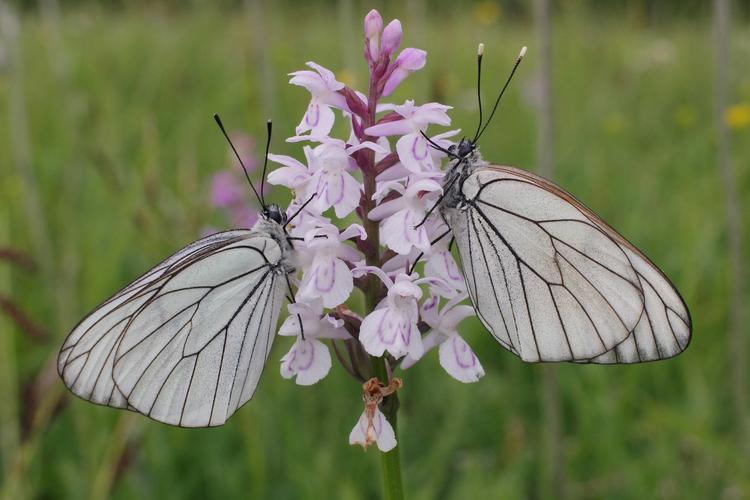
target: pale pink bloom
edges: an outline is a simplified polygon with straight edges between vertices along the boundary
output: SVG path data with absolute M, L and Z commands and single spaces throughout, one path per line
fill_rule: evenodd
M 304 248 L 298 248 L 298 252 L 304 273 L 297 294 L 298 299 L 302 301 L 309 301 L 319 298 L 325 307 L 334 307 L 344 302 L 349 296 L 353 289 L 353 279 L 352 272 L 346 262 L 355 262 L 361 259 L 359 252 L 345 242 L 351 238 L 367 238 L 363 227 L 357 224 L 350 225 L 347 229 L 340 233 L 336 226 L 329 224 L 309 230 L 304 236 Z
M 295 382 L 300 385 L 312 385 L 326 376 L 332 365 L 330 353 L 327 347 L 319 339 L 346 339 L 351 338 L 343 326 L 343 321 L 322 314 L 322 306 L 318 300 L 311 303 L 293 303 L 288 305 L 289 315 L 279 329 L 279 334 L 285 336 L 297 336 L 297 340 L 281 360 L 281 375 L 285 378 L 296 377 Z
M 431 276 L 439 278 L 446 282 L 453 291 L 452 296 L 466 291 L 466 286 L 465 279 L 449 248 L 451 237 L 450 233 L 433 243 L 425 256 L 425 261 L 424 272 L 426 276 Z M 438 225 L 428 223 L 431 229 L 430 234 L 436 237 L 444 233 L 447 228 L 442 222 Z M 440 293 L 436 288 L 432 293 Z
M 418 312 L 418 302 L 422 296 L 420 284 L 434 282 L 429 278 L 419 279 L 417 274 L 408 275 L 400 272 L 396 277 L 395 281 L 388 277 L 382 269 L 371 266 L 361 266 L 354 270 L 356 275 L 369 272 L 378 276 L 388 288 L 387 296 L 378 306 L 375 310 L 366 316 L 361 324 L 359 340 L 366 351 L 373 356 L 381 356 L 387 351 L 396 358 L 400 358 L 408 354 L 417 359 L 423 355 L 423 349 L 421 335 L 417 325 L 419 317 Z
M 383 136 L 400 135 L 396 145 L 396 150 L 400 160 L 404 167 L 414 173 L 435 171 L 438 167 L 433 157 L 430 145 L 422 134 L 430 124 L 450 125 L 450 119 L 446 113 L 451 107 L 436 103 L 429 103 L 416 107 L 413 100 L 408 100 L 402 105 L 387 106 L 403 117 L 402 119 L 378 124 L 366 129 L 366 133 L 373 136 Z
M 344 141 L 330 139 L 313 148 L 308 158 L 309 169 L 312 174 L 307 187 L 306 197 L 316 194 L 311 204 L 316 212 L 322 213 L 329 208 L 333 207 L 338 218 L 342 218 L 348 215 L 359 205 L 362 189 L 360 182 L 348 172 L 356 168 L 355 161 L 349 156 Z
M 297 238 L 304 238 L 305 234 L 314 228 L 326 226 L 331 224 L 331 220 L 321 214 L 315 212 L 309 203 L 303 210 L 299 211 L 301 207 L 307 200 L 294 199 L 286 209 L 286 215 L 290 218 L 297 214 L 289 223 L 287 227 L 288 234 Z
M 352 430 L 349 437 L 349 444 L 353 445 L 358 444 L 364 447 L 369 446 L 374 441 L 380 451 L 387 452 L 395 448 L 397 443 L 394 430 L 383 413 L 376 407 L 372 420 L 372 427 L 370 427 L 366 410 L 362 414 Z
M 457 380 L 466 383 L 476 382 L 484 375 L 484 371 L 474 352 L 458 333 L 457 328 L 458 324 L 465 319 L 476 314 L 472 306 L 459 304 L 466 296 L 458 296 L 450 300 L 443 308 L 439 310 L 440 297 L 436 295 L 425 301 L 421 308 L 421 317 L 432 329 L 424 339 L 425 352 L 439 344 L 439 360 L 441 365 L 447 373 Z M 415 363 L 419 358 L 408 356 L 401 365 L 405 369 Z
M 302 201 L 307 191 L 307 188 L 312 175 L 307 166 L 296 159 L 292 157 L 284 155 L 269 154 L 268 159 L 273 162 L 283 165 L 283 167 L 274 169 L 268 174 L 267 179 L 268 183 L 274 185 L 282 185 L 292 190 L 295 194 L 295 199 Z M 309 165 L 311 161 L 312 149 L 310 146 L 304 146 L 303 151 Z
M 317 137 L 327 136 L 332 129 L 335 119 L 332 107 L 347 111 L 349 111 L 345 98 L 338 91 L 344 88 L 344 84 L 337 81 L 333 72 L 313 62 L 306 62 L 307 65 L 316 71 L 303 70 L 290 73 L 291 78 L 289 83 L 306 88 L 311 94 L 311 99 L 306 112 L 296 130 L 296 134 L 298 135 L 310 131 L 310 136 Z
M 390 95 L 401 82 L 411 73 L 421 69 L 425 66 L 427 54 L 424 50 L 413 48 L 405 48 L 399 55 L 393 65 L 392 71 L 385 83 L 382 95 L 386 96 Z
M 395 191 L 402 195 L 392 200 L 385 201 L 370 211 L 369 216 L 371 220 L 381 221 L 381 242 L 394 251 L 400 254 L 409 254 L 414 246 L 424 253 L 429 252 L 430 240 L 426 225 L 417 227 L 424 218 L 428 209 L 435 201 L 442 191 L 440 183 L 430 178 L 424 178 L 411 181 L 411 177 L 409 183 L 406 187 L 397 182 L 386 182 L 381 184 L 375 194 L 376 199 L 380 199 L 390 191 Z

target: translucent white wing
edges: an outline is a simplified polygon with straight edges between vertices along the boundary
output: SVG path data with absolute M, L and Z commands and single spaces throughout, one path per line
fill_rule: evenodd
M 65 383 L 74 394 L 95 403 L 134 410 L 166 423 L 190 427 L 221 425 L 240 406 L 250 399 L 256 387 L 270 347 L 286 284 L 278 268 L 282 251 L 273 239 L 261 233 L 238 230 L 220 233 L 197 241 L 179 251 L 124 289 L 91 313 L 75 327 L 64 343 L 58 359 L 58 370 Z
M 480 319 L 502 345 L 526 361 L 570 361 L 604 363 L 648 361 L 672 357 L 687 347 L 691 333 L 691 322 L 687 308 L 673 285 L 642 253 L 568 193 L 546 180 L 523 170 L 493 165 L 476 170 L 464 183 L 462 190 L 467 202 L 464 209 L 449 209 L 445 212 L 457 242 L 471 298 Z

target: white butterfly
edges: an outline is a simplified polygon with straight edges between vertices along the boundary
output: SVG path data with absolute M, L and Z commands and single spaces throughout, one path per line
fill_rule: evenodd
M 669 358 L 683 351 L 691 339 L 691 319 L 685 303 L 667 277 L 641 252 L 574 197 L 551 182 L 529 172 L 506 166 L 491 165 L 483 161 L 473 142 L 465 139 L 448 150 L 455 160 L 446 174 L 444 195 L 438 206 L 457 242 L 469 293 L 480 320 L 500 344 L 526 361 L 568 361 L 602 363 L 631 363 Z
M 203 238 L 180 250 L 97 308 L 78 324 L 65 340 L 58 358 L 58 370 L 67 387 L 75 394 L 94 403 L 133 410 L 164 423 L 186 427 L 220 426 L 254 394 L 272 343 L 287 284 L 286 277 L 293 269 L 290 259 L 292 250 L 283 227 L 287 217 L 273 204 L 262 214 L 253 229 L 227 231 Z
M 77 396 L 98 404 L 133 410 L 161 422 L 184 427 L 221 426 L 241 406 L 253 397 L 271 347 L 285 291 L 291 291 L 289 276 L 294 270 L 292 260 L 294 249 L 284 227 L 302 211 L 307 202 L 289 219 L 277 205 L 265 205 L 262 186 L 259 196 L 248 177 L 250 186 L 264 208 L 252 230 L 232 230 L 205 237 L 180 250 L 95 309 L 76 326 L 65 340 L 58 358 L 58 371 L 66 386 Z M 219 118 L 214 116 L 238 160 L 242 163 Z M 268 143 L 272 126 L 268 123 Z

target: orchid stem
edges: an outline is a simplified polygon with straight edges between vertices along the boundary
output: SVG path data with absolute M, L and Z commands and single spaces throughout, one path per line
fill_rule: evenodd
M 393 449 L 387 452 L 381 452 L 381 462 L 383 481 L 383 498 L 386 500 L 403 500 L 404 496 L 401 469 L 399 448 L 398 444 Z M 386 397 L 381 405 L 381 410 L 393 428 L 395 434 L 398 442 L 397 414 L 399 403 L 397 394 L 395 393 Z M 388 377 L 384 358 L 376 357 L 371 357 L 375 374 L 381 382 L 387 383 Z
M 363 169 L 364 191 L 364 214 L 363 223 L 372 249 L 366 256 L 367 265 L 380 267 L 379 234 L 379 223 L 370 219 L 366 216 L 374 206 L 374 202 L 372 198 L 376 188 L 376 178 L 374 152 L 370 151 L 367 158 L 368 168 Z M 399 448 L 398 445 L 388 452 L 381 452 L 381 463 L 383 482 L 383 499 L 388 500 L 404 500 Z M 398 395 L 394 393 L 384 398 L 380 408 L 391 425 L 398 443 L 397 415 L 399 404 Z M 380 300 L 381 284 L 376 276 L 370 276 L 365 295 L 365 306 L 368 313 L 374 310 Z M 373 375 L 386 385 L 390 382 L 384 358 L 371 356 Z M 377 94 L 374 83 L 371 78 L 369 92 L 367 126 L 374 124 L 376 119 L 376 108 Z

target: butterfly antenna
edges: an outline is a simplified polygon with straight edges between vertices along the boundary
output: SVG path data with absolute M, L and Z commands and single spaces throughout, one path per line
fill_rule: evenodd
M 425 223 L 432 214 L 439 206 L 442 201 L 450 191 L 452 187 L 456 182 L 459 178 L 459 176 L 455 176 L 451 182 L 448 185 L 444 187 L 443 192 L 437 200 L 432 206 L 426 213 L 421 222 L 414 227 L 414 229 L 418 229 L 420 227 L 425 224 Z
M 284 227 L 286 228 L 304 209 L 313 199 L 316 195 L 318 193 L 313 193 L 295 212 L 287 221 Z
M 420 131 L 420 133 L 428 142 L 433 148 L 444 153 L 445 154 L 455 159 L 462 159 L 458 155 L 441 146 L 429 137 L 428 137 L 424 131 Z
M 527 51 L 527 47 L 525 45 L 521 50 L 510 73 L 503 86 L 495 102 L 491 113 L 485 124 L 483 125 L 478 134 L 472 142 L 472 143 L 476 143 L 492 120 L 497 109 L 500 101 L 505 92 L 517 69 L 524 57 Z
M 261 183 L 260 194 L 261 201 L 264 207 L 265 206 L 264 193 L 264 188 L 266 177 L 267 165 L 269 150 L 272 134 L 272 121 L 269 119 L 267 122 L 267 141 L 265 150 L 263 170 Z
M 218 114 L 214 114 L 214 118 L 225 138 L 229 144 L 235 156 L 239 162 L 242 168 L 248 183 L 251 189 L 260 203 L 263 209 L 267 208 L 264 201 L 255 188 L 252 182 L 248 173 L 247 169 L 244 164 L 234 145 L 229 137 L 221 120 Z
M 477 55 L 477 96 L 479 112 L 479 118 L 476 131 L 474 137 L 471 142 L 474 144 L 478 138 L 479 133 L 482 125 L 483 119 L 483 111 L 481 93 L 481 75 L 482 61 L 484 50 L 484 44 L 480 43 L 478 46 Z
M 410 275 L 415 271 L 416 266 L 420 260 L 424 255 L 424 252 L 420 252 L 420 253 L 414 261 L 409 270 L 407 274 Z M 451 233 L 451 229 L 449 229 L 430 242 L 430 246 L 434 245 L 441 240 L 447 235 Z

